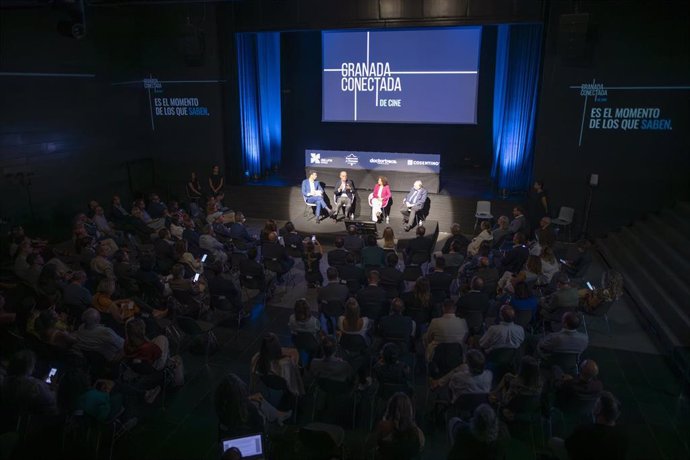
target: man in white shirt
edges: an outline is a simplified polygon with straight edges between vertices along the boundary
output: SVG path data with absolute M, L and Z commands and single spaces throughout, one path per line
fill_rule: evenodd
M 429 387 L 433 390 L 447 386 L 450 391 L 451 401 L 455 402 L 459 396 L 466 394 L 482 394 L 490 392 L 493 378 L 493 373 L 489 370 L 485 369 L 486 360 L 483 354 L 479 350 L 471 349 L 465 355 L 465 362 L 444 376 L 437 380 L 432 380 Z
M 512 306 L 506 304 L 501 307 L 499 314 L 501 322 L 488 328 L 484 335 L 480 338 L 479 345 L 485 353 L 489 354 L 492 350 L 501 348 L 518 349 L 525 339 L 524 330 L 521 326 L 514 323 L 515 317 L 515 312 Z
M 468 333 L 468 326 L 465 319 L 457 317 L 455 313 L 456 307 L 452 300 L 448 299 L 443 302 L 443 316 L 433 319 L 430 324 L 424 339 L 426 345 L 429 346 L 434 342 L 439 343 L 464 343 Z

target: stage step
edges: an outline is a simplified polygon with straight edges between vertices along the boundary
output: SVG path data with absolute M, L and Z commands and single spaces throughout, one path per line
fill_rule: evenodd
M 686 203 L 678 203 L 675 207 L 663 210 L 603 238 L 597 240 L 597 246 L 602 256 L 610 266 L 623 274 L 625 281 L 625 289 L 633 299 L 643 317 L 647 320 L 663 345 L 675 356 L 679 349 L 690 347 L 690 256 L 690 205 Z

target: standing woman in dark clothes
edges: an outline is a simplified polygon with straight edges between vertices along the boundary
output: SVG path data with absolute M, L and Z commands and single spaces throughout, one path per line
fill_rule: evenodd
M 214 165 L 212 169 L 212 173 L 208 180 L 210 189 L 211 189 L 211 194 L 215 197 L 223 193 L 224 183 L 224 178 L 220 171 L 220 167 L 218 165 Z

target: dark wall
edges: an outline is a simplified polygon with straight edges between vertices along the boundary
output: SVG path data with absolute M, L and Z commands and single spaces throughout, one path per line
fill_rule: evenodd
M 28 191 L 18 182 L 17 173 L 32 173 L 30 193 L 36 218 L 41 221 L 54 221 L 71 215 L 92 196 L 107 203 L 111 193 L 116 191 L 131 199 L 130 189 L 145 192 L 153 190 L 178 194 L 189 171 L 195 167 L 205 176 L 212 164 L 223 163 L 225 148 L 223 129 L 223 83 L 163 84 L 162 91 L 150 97 L 196 97 L 211 115 L 203 117 L 153 117 L 156 130 L 152 129 L 149 95 L 141 83 L 142 78 L 152 76 L 162 80 L 222 80 L 219 64 L 217 27 L 214 6 L 181 6 L 117 8 L 89 8 L 87 34 L 81 41 L 58 34 L 57 24 L 68 17 L 64 11 L 49 9 L 3 10 L 0 16 L 0 72 L 21 72 L 94 74 L 95 78 L 0 76 L 0 217 L 24 222 L 29 216 Z M 196 45 L 188 40 L 187 19 L 204 33 L 205 51 L 193 67 L 188 64 L 189 57 L 198 57 Z M 129 80 L 132 84 L 114 85 Z
M 590 224 L 591 233 L 595 235 L 612 230 L 650 212 L 672 204 L 676 199 L 690 199 L 689 111 L 690 90 L 609 90 L 606 103 L 589 97 L 581 143 L 580 132 L 583 116 L 584 97 L 568 86 L 596 81 L 612 87 L 629 86 L 690 86 L 690 63 L 689 8 L 687 2 L 667 2 L 592 1 L 579 3 L 579 13 L 589 13 L 588 32 L 580 49 L 567 48 L 568 35 L 559 35 L 560 14 L 572 12 L 569 2 L 551 2 L 548 24 L 534 167 L 535 177 L 545 179 L 554 204 L 575 207 L 578 229 L 582 224 L 590 173 L 600 174 L 600 184 L 594 191 Z M 660 119 L 672 119 L 672 130 L 661 131 L 608 129 L 588 129 L 591 108 L 658 107 L 661 111 Z
M 491 162 L 491 135 L 494 67 L 495 63 L 496 30 L 494 26 L 487 26 L 483 28 L 480 62 L 480 76 L 478 94 L 478 125 L 391 124 L 375 123 L 321 123 L 321 31 L 291 32 L 282 34 L 283 140 L 283 169 L 289 169 L 291 173 L 303 172 L 304 150 L 308 148 L 340 150 L 424 153 L 441 153 L 444 171 L 465 167 L 472 167 L 488 170 Z

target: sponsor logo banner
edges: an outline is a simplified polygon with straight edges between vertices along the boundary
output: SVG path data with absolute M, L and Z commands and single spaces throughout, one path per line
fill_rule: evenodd
M 440 155 L 436 154 L 402 153 L 380 152 L 338 151 L 314 149 L 306 149 L 305 154 L 305 167 L 313 166 L 349 170 L 382 170 L 418 173 L 440 173 Z

